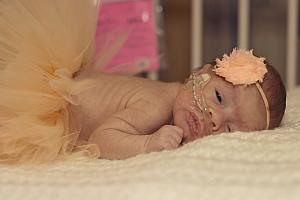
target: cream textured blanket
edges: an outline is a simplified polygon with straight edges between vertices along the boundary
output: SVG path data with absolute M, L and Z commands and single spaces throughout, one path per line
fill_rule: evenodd
M 208 137 L 194 142 L 176 150 L 137 156 L 128 160 L 118 161 L 97 160 L 93 161 L 70 161 L 62 163 L 57 163 L 50 166 L 26 167 L 21 168 L 0 166 L 0 200 L 26 200 L 33 199 L 46 200 L 55 199 L 59 200 L 68 199 L 76 200 L 89 199 L 174 199 L 229 200 L 266 199 L 279 200 L 300 199 L 300 88 L 288 93 L 288 107 L 283 126 L 275 130 L 247 133 L 240 133 L 224 134 Z

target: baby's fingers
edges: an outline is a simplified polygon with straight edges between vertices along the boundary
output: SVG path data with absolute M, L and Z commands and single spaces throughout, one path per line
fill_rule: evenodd
M 183 129 L 180 128 L 176 126 L 172 126 L 173 130 L 174 130 L 171 135 L 176 141 L 176 142 L 180 143 L 182 141 L 183 135 Z
M 173 149 L 177 148 L 180 144 L 182 140 L 183 135 L 183 131 L 180 129 L 177 130 L 179 131 L 172 131 L 168 139 L 168 144 L 169 144 L 167 149 Z

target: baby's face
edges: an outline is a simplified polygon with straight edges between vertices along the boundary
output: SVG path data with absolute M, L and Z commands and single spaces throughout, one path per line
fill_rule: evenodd
M 203 88 L 203 98 L 205 99 L 208 110 L 209 116 L 208 124 L 211 130 L 210 132 L 205 128 L 206 126 L 203 119 L 203 115 L 195 103 L 193 95 L 192 87 L 182 87 L 175 101 L 173 109 L 174 124 L 184 130 L 183 144 L 205 136 L 224 132 L 245 131 L 255 131 L 264 129 L 266 125 L 266 114 L 263 101 L 257 89 L 254 85 L 248 86 L 234 86 L 212 72 L 212 66 L 208 64 L 198 71 L 196 75 L 207 73 L 209 74 L 211 78 Z M 201 88 L 197 87 L 195 90 L 197 97 L 201 96 Z

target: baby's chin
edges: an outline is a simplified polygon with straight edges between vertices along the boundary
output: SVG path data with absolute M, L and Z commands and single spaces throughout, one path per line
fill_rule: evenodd
M 188 130 L 189 131 L 184 132 L 184 136 L 182 142 L 182 144 L 186 144 L 194 141 L 198 139 L 200 139 L 206 136 L 207 134 L 201 132 L 197 133 L 192 133 L 192 132 Z
M 203 127 L 200 131 L 196 132 L 193 132 L 190 127 L 187 127 L 187 129 L 183 129 L 184 131 L 184 136 L 182 142 L 182 144 L 186 144 L 194 141 L 205 137 L 213 134 L 209 132 L 204 128 L 206 127 Z M 204 125 L 202 122 L 202 126 Z
M 183 145 L 190 143 L 198 139 L 201 139 L 199 138 L 192 138 L 186 137 L 185 139 L 184 137 L 181 143 Z

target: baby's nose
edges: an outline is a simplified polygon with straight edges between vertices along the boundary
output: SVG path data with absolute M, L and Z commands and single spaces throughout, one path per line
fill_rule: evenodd
M 212 129 L 214 132 L 219 131 L 222 126 L 224 120 L 224 116 L 222 112 L 218 112 L 213 109 L 210 109 L 209 114 L 210 112 L 212 124 Z

